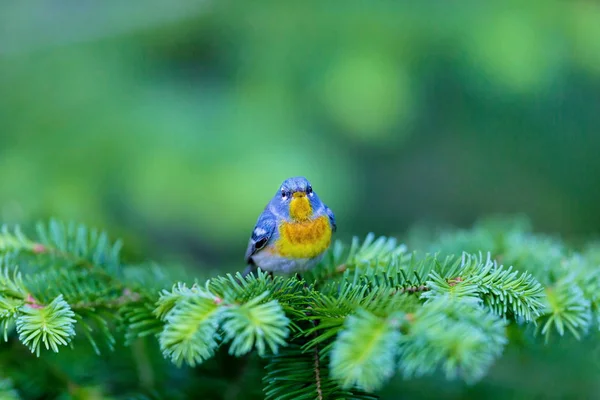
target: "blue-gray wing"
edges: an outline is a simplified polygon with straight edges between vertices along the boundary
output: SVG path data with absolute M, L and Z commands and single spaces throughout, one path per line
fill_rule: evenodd
M 252 257 L 256 252 L 265 247 L 275 231 L 277 225 L 275 217 L 266 210 L 259 218 L 253 231 L 246 250 L 245 259 L 246 263 L 252 263 Z
M 335 217 L 335 216 L 333 212 L 329 207 L 325 206 L 326 212 L 328 216 L 332 227 L 332 231 L 335 232 L 336 232 L 337 228 Z

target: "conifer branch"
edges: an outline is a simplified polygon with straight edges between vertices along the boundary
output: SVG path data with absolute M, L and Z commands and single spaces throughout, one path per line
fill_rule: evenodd
M 0 397 L 4 400 L 20 400 L 21 397 L 20 397 L 18 393 L 13 386 L 12 382 L 8 379 L 2 379 L 0 376 Z
M 563 336 L 566 330 L 570 331 L 573 336 L 579 340 L 588 330 L 592 322 L 592 316 L 591 303 L 585 296 L 583 291 L 574 281 L 574 275 L 570 274 L 565 277 L 552 286 L 546 289 L 546 311 L 541 320 L 541 332 L 545 337 L 546 342 L 548 343 L 553 327 L 559 335 Z
M 44 254 L 48 253 L 71 262 L 75 266 L 79 265 L 88 268 L 117 272 L 120 262 L 119 256 L 122 245 L 120 240 L 110 244 L 107 233 L 96 229 L 88 229 L 84 226 L 73 223 L 66 224 L 53 219 L 47 224 L 38 223 L 36 227 L 39 242 L 34 245 L 34 252 L 38 254 Z
M 343 390 L 335 381 L 331 379 L 328 366 L 321 359 L 323 355 L 319 354 L 319 380 L 316 379 L 314 349 L 304 352 L 299 344 L 291 344 L 270 358 L 266 368 L 266 373 L 263 379 L 265 399 L 270 400 L 316 399 L 319 395 L 319 389 L 323 399 L 338 398 L 360 400 L 375 399 L 376 397 L 356 389 L 350 390 Z
M 19 339 L 35 353 L 39 357 L 42 344 L 48 349 L 58 352 L 58 345 L 65 346 L 71 341 L 75 334 L 74 327 L 75 319 L 75 315 L 68 304 L 63 300 L 62 296 L 59 296 L 49 304 L 43 307 L 26 305 L 21 307 L 21 313 L 16 320 L 16 329 L 19 334 Z
M 0 253 L 3 257 L 0 266 L 2 273 L 0 279 L 0 326 L 7 341 L 9 329 L 16 329 L 21 341 L 39 357 L 41 347 L 58 351 L 58 346 L 69 344 L 77 329 L 89 340 L 96 353 L 100 352 L 96 337 L 101 336 L 110 349 L 115 341 L 110 324 L 120 322 L 119 314 L 120 309 L 131 303 L 153 303 L 156 297 L 133 282 L 128 283 L 120 274 L 119 258 L 120 242 L 110 243 L 107 234 L 96 230 L 89 230 L 82 225 L 64 224 L 53 220 L 48 225 L 38 224 L 37 229 L 38 239 L 29 239 L 18 227 L 11 231 L 4 225 L 0 233 Z M 24 266 L 24 276 L 19 270 L 17 263 Z
M 323 400 L 323 395 L 321 377 L 321 368 L 319 354 L 319 344 L 315 345 L 313 350 L 314 368 L 315 378 L 317 397 L 318 400 Z
M 441 368 L 448 379 L 461 378 L 468 382 L 475 382 L 484 375 L 493 362 L 501 353 L 507 341 L 505 334 L 505 322 L 496 316 L 487 312 L 475 302 L 466 298 L 453 299 L 446 296 L 441 296 L 433 301 L 427 303 L 411 317 L 411 321 L 406 335 L 401 336 L 400 341 L 399 356 L 401 360 L 400 367 L 406 377 L 417 376 L 431 373 Z
M 347 389 L 355 387 L 371 392 L 381 387 L 384 382 L 392 376 L 396 368 L 397 361 L 395 356 L 400 340 L 400 324 L 401 314 L 395 313 L 384 320 L 366 311 L 361 309 L 355 314 L 348 317 L 344 325 L 345 329 L 338 335 L 331 352 L 331 372 L 332 378 L 340 382 L 342 388 Z
M 583 338 L 600 319 L 600 246 L 592 246 L 581 253 L 571 252 L 563 242 L 524 231 L 523 225 L 479 224 L 471 230 L 443 234 L 439 242 L 428 242 L 429 249 L 442 249 L 439 253 L 419 255 L 394 239 L 369 235 L 362 241 L 355 237 L 348 247 L 336 241 L 322 263 L 299 280 L 294 277 L 270 276 L 259 270 L 255 275 L 228 274 L 190 285 L 167 277 L 158 266 L 122 266 L 119 255 L 120 242 L 111 243 L 106 234 L 73 224 L 52 223 L 39 226 L 37 236 L 31 239 L 18 229 L 0 231 L 0 327 L 6 341 L 13 336 L 39 357 L 42 350 L 61 351 L 81 334 L 99 354 L 102 342 L 111 350 L 122 340 L 128 346 L 143 336 L 155 339 L 164 357 L 176 365 L 200 366 L 223 346 L 234 357 L 248 356 L 252 351 L 265 360 L 264 392 L 266 399 L 323 398 L 369 398 L 397 373 L 409 378 L 442 371 L 448 379 L 461 379 L 470 383 L 481 379 L 502 353 L 507 342 L 506 325 L 517 327 L 532 322 L 547 342 L 553 333 Z
M 241 300 L 238 291 L 250 284 L 251 280 L 245 280 L 246 284 L 241 284 L 230 276 L 224 280 L 218 280 L 213 286 L 209 280 L 204 288 L 195 285 L 189 288 L 182 284 L 177 285 L 171 292 L 163 291 L 155 312 L 166 324 L 160 336 L 162 352 L 180 366 L 183 361 L 193 366 L 212 356 L 219 343 L 230 343 L 229 352 L 234 355 L 242 356 L 255 348 L 260 356 L 265 356 L 268 350 L 273 353 L 277 352 L 280 346 L 286 345 L 285 340 L 289 333 L 288 326 L 290 322 L 278 301 L 270 298 L 271 292 L 267 290 L 252 298 Z M 263 274 L 256 282 L 262 287 L 266 281 Z M 291 283 L 290 278 L 286 281 L 280 280 L 280 284 Z

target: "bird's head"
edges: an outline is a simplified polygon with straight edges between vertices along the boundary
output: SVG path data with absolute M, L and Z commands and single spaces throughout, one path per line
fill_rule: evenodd
M 290 218 L 297 221 L 305 221 L 311 218 L 314 209 L 318 206 L 320 201 L 314 192 L 310 183 L 305 177 L 293 177 L 285 180 L 282 184 L 278 195 L 283 206 L 286 207 L 289 212 Z

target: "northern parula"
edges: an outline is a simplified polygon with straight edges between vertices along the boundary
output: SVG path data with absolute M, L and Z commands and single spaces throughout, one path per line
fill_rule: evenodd
M 330 245 L 332 235 L 337 229 L 334 213 L 322 202 L 314 191 L 309 181 L 304 177 L 293 177 L 285 180 L 257 220 L 246 250 L 245 259 L 248 265 L 244 272 L 244 276 L 259 268 L 270 273 L 280 273 L 287 274 L 300 273 L 311 269 L 319 262 Z

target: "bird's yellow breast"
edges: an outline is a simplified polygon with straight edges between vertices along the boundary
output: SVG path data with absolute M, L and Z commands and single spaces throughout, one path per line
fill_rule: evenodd
M 295 258 L 312 258 L 321 254 L 329 247 L 331 239 L 332 233 L 331 227 L 327 216 L 322 216 L 313 220 L 309 220 L 298 222 L 283 222 L 279 227 L 279 231 L 280 237 L 276 244 L 279 255 L 284 257 Z

